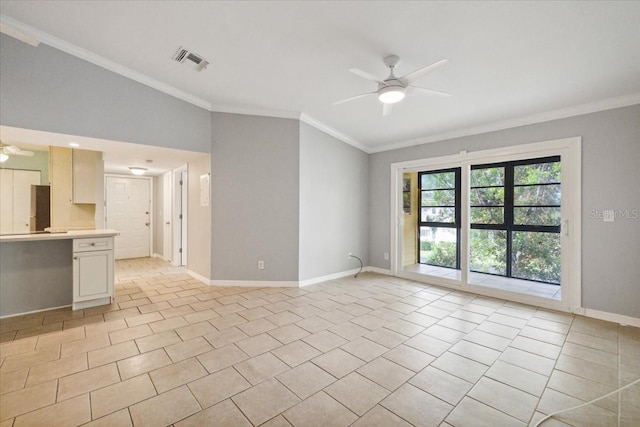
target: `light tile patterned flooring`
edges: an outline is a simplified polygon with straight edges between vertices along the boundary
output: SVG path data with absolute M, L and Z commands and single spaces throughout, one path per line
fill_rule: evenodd
M 0 320 L 0 427 L 41 426 L 255 426 L 518 426 L 531 425 L 548 413 L 585 402 L 640 378 L 640 329 L 453 291 L 383 275 L 364 274 L 303 288 L 262 288 L 208 287 L 157 259 L 119 260 L 115 304 L 77 311 L 62 309 Z M 546 422 L 544 426 L 640 426 L 640 384 L 616 395 Z
M 513 278 L 503 277 L 495 275 L 473 272 L 469 272 L 468 277 L 469 284 L 487 287 L 540 297 L 557 300 L 561 300 L 561 286 Z M 434 276 L 459 281 L 461 280 L 461 271 L 454 269 L 428 265 L 424 264 L 412 264 L 402 268 L 408 272 Z

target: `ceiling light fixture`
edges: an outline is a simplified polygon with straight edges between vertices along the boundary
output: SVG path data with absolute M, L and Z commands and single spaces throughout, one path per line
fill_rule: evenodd
M 138 167 L 129 167 L 130 170 L 132 174 L 137 175 L 144 175 L 147 170 L 146 168 Z
M 9 156 L 8 155 L 4 153 L 0 153 L 0 163 L 3 162 L 4 162 L 9 159 Z
M 80 147 L 80 144 L 76 142 L 69 142 L 68 145 L 72 147 Z
M 398 102 L 405 98 L 405 88 L 401 86 L 387 86 L 382 88 L 378 92 L 378 97 L 381 102 L 387 104 L 393 104 Z

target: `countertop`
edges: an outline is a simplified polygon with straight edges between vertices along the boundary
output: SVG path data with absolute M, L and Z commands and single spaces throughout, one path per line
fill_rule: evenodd
M 44 233 L 40 232 L 32 234 L 22 234 L 0 235 L 0 242 L 13 242 L 28 241 L 51 240 L 76 239 L 85 238 L 108 237 L 112 237 L 120 234 L 119 231 L 111 229 L 99 229 L 95 230 L 70 230 L 66 232 L 60 232 Z

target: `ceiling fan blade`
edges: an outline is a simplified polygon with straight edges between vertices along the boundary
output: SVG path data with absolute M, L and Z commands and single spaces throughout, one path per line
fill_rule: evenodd
M 350 101 L 368 96 L 377 94 L 377 92 L 371 92 L 367 93 L 354 96 L 344 99 L 338 101 L 333 103 L 335 105 L 336 105 Z
M 391 113 L 393 104 L 385 103 L 383 103 L 383 116 L 389 116 Z
M 349 69 L 350 72 L 363 78 L 371 81 L 377 83 L 386 85 L 386 83 L 371 74 L 356 68 L 353 68 Z
M 452 94 L 445 92 L 438 91 L 417 86 L 409 86 L 409 89 L 413 90 L 414 89 L 421 91 L 428 94 L 442 96 L 448 97 L 453 96 Z
M 11 146 L 6 146 L 2 147 L 2 150 L 4 154 L 11 155 L 15 155 L 26 156 L 30 157 L 34 156 L 34 152 L 33 151 L 23 150 L 18 147 L 14 145 L 9 145 Z
M 428 74 L 448 64 L 450 60 L 446 59 L 441 60 L 436 62 L 432 64 L 402 76 L 399 80 L 405 80 L 408 85 L 418 80 Z

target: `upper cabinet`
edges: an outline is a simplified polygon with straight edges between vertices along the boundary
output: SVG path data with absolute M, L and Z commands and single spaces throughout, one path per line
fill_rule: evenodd
M 76 149 L 72 149 L 72 175 L 73 203 L 78 204 L 96 204 L 96 178 L 97 166 L 101 153 L 95 151 Z
M 102 153 L 93 151 L 72 149 L 64 147 L 51 146 L 50 151 L 51 205 L 51 227 L 55 228 L 78 229 L 92 229 L 96 227 L 96 206 L 102 192 L 98 190 L 98 180 L 102 179 L 103 173 Z M 77 152 L 82 152 L 78 156 Z

